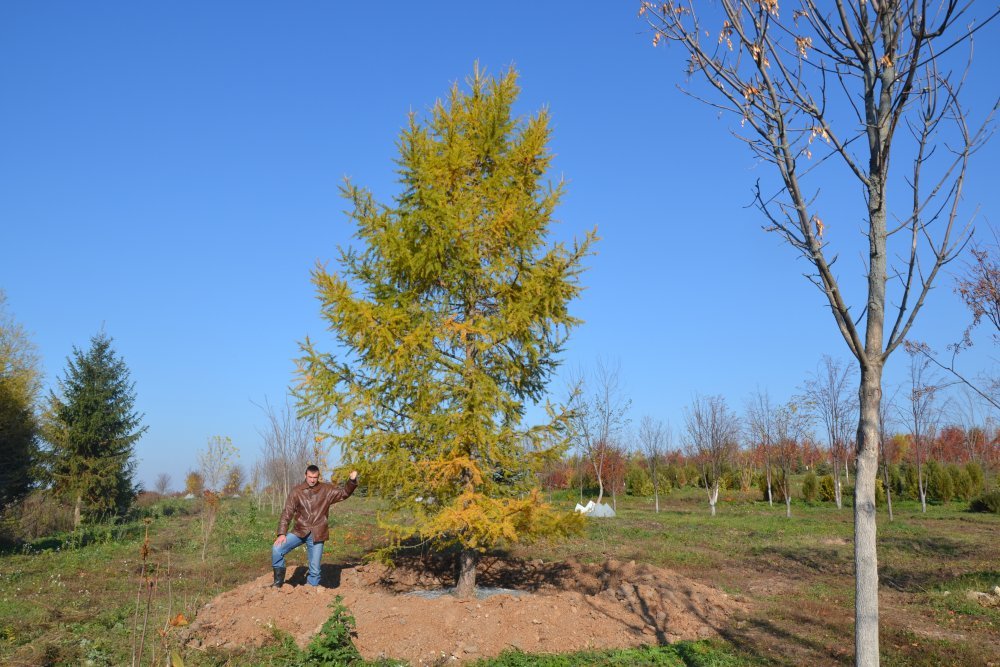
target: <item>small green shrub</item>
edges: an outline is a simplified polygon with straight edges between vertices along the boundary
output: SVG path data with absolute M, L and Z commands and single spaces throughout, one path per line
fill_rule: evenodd
M 818 484 L 817 493 L 818 499 L 824 502 L 835 502 L 835 489 L 834 480 L 831 475 L 828 474 L 818 478 Z
M 818 491 L 818 480 L 816 474 L 810 470 L 805 476 L 802 485 L 802 497 L 808 502 L 812 502 L 816 499 Z
M 970 504 L 970 510 L 974 512 L 986 512 L 1000 514 L 1000 489 L 985 493 L 974 499 Z
M 643 468 L 639 466 L 631 466 L 626 475 L 625 485 L 627 495 L 641 497 L 648 497 L 653 495 L 653 487 L 652 480 L 648 472 Z
M 673 481 L 668 476 L 664 468 L 661 467 L 657 469 L 658 488 L 656 490 L 660 497 L 669 494 L 672 490 L 674 486 Z
M 888 484 L 894 496 L 900 496 L 903 492 L 904 480 L 899 465 L 895 464 L 888 465 Z
M 954 497 L 962 500 L 969 501 L 974 494 L 973 489 L 973 483 L 971 477 L 965 468 L 952 463 L 946 466 L 945 470 L 950 477 L 953 485 L 954 493 Z
M 362 658 L 352 641 L 352 635 L 355 629 L 355 620 L 342 603 L 343 597 L 338 595 L 330 605 L 332 614 L 322 627 L 320 632 L 310 643 L 307 647 L 303 665 L 348 665 L 363 662 Z
M 697 466 L 692 463 L 688 463 L 683 466 L 682 474 L 683 473 L 684 484 L 697 488 L 702 486 L 700 482 L 700 475 Z
M 918 473 L 916 466 L 907 464 L 901 469 L 902 479 L 902 487 L 900 490 L 900 496 L 912 500 L 920 500 L 920 494 L 918 480 L 919 480 Z M 926 476 L 927 472 L 925 468 L 921 473 L 926 484 Z
M 19 542 L 28 542 L 49 535 L 72 530 L 73 524 L 72 509 L 61 503 L 49 490 L 36 490 L 23 499 L 12 513 L 18 519 L 14 529 L 13 538 Z
M 978 463 L 973 461 L 965 464 L 965 469 L 970 478 L 971 484 L 971 488 L 970 493 L 972 497 L 982 493 L 985 488 L 985 477 L 982 466 Z
M 955 488 L 951 477 L 945 468 L 933 461 L 929 461 L 926 467 L 927 481 L 927 492 L 928 498 L 940 502 L 949 502 L 955 495 Z

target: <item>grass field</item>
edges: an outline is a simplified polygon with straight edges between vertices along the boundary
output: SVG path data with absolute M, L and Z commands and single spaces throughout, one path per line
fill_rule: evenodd
M 269 571 L 268 552 L 277 518 L 244 498 L 223 501 L 204 559 L 199 501 L 167 500 L 146 509 L 146 522 L 91 528 L 84 534 L 43 539 L 16 553 L 0 554 L 0 663 L 16 665 L 124 665 L 141 653 L 141 664 L 163 664 L 173 650 L 189 665 L 294 664 L 307 658 L 284 636 L 261 649 L 226 653 L 185 650 L 177 639 L 184 626 L 213 595 Z M 718 517 L 710 517 L 703 492 L 685 488 L 661 499 L 661 512 L 655 514 L 648 499 L 620 498 L 616 519 L 589 520 L 585 534 L 569 541 L 516 546 L 511 554 L 523 558 L 639 561 L 669 568 L 749 600 L 752 610 L 726 631 L 724 640 L 635 650 L 550 657 L 509 654 L 481 665 L 637 665 L 850 664 L 853 654 L 852 509 L 793 502 L 793 518 L 785 518 L 783 505 L 770 506 L 734 492 L 720 501 Z M 968 513 L 964 504 L 932 505 L 924 516 L 916 503 L 896 502 L 894 523 L 881 512 L 879 528 L 881 646 L 884 665 L 1000 665 L 1000 608 L 986 608 L 967 598 L 967 591 L 987 591 L 1000 584 L 1000 516 Z M 325 562 L 358 558 L 379 540 L 374 521 L 378 501 L 358 498 L 335 508 Z M 558 494 L 553 499 L 569 511 L 578 497 Z M 296 550 L 289 564 L 300 565 L 305 552 Z M 150 550 L 142 549 L 147 530 Z

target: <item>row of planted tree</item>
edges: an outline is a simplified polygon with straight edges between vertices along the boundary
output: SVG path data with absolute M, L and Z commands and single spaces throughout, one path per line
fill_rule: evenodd
M 710 477 L 707 482 L 699 465 L 678 452 L 667 456 L 654 466 L 642 455 L 636 453 L 610 452 L 604 468 L 604 488 L 614 507 L 620 495 L 649 499 L 657 506 L 659 498 L 686 487 L 708 489 L 714 485 Z M 829 460 L 810 465 L 800 456 L 787 480 L 782 470 L 774 471 L 769 492 L 766 473 L 759 467 L 725 466 L 719 482 L 720 492 L 739 492 L 744 499 L 751 493 L 763 501 L 783 502 L 798 498 L 810 502 L 837 503 L 836 484 Z M 972 501 L 987 490 L 987 472 L 977 461 L 942 463 L 931 458 L 923 467 L 925 500 L 933 502 Z M 549 465 L 540 475 L 540 484 L 548 491 L 572 491 L 578 493 L 581 500 L 598 495 L 601 489 L 591 463 L 575 455 Z M 877 503 L 884 507 L 891 498 L 921 501 L 920 482 L 917 467 L 909 461 L 887 465 L 888 483 L 879 478 L 877 485 Z M 850 500 L 853 490 L 849 470 L 845 469 L 842 476 L 841 495 L 843 501 Z M 655 478 L 650 470 L 655 467 Z
M 542 482 L 550 488 L 578 488 L 582 499 L 589 489 L 600 501 L 607 492 L 614 499 L 621 492 L 653 497 L 657 509 L 660 494 L 688 484 L 705 488 L 713 515 L 721 490 L 761 487 L 765 501 L 784 501 L 790 516 L 794 475 L 806 475 L 802 496 L 809 500 L 829 500 L 841 507 L 853 494 L 851 471 L 856 453 L 857 395 L 853 368 L 827 356 L 794 397 L 781 404 L 773 402 L 767 392 L 759 390 L 746 399 L 742 416 L 732 409 L 724 396 L 695 396 L 684 412 L 684 422 L 677 445 L 671 427 L 650 416 L 642 417 L 637 431 L 629 428 L 631 402 L 621 389 L 618 370 L 600 363 L 592 376 L 576 379 L 571 397 L 573 416 L 570 421 L 573 455 L 549 465 Z M 919 500 L 925 512 L 927 501 L 970 500 L 987 490 L 987 480 L 1000 466 L 1000 429 L 975 393 L 948 396 L 941 381 L 932 375 L 928 358 L 915 349 L 910 356 L 910 378 L 905 385 L 887 392 L 880 409 L 881 438 L 876 501 L 890 506 L 893 496 Z

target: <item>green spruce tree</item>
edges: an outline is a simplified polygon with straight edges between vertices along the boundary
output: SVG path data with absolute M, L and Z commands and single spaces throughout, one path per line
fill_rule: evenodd
M 6 295 L 0 289 L 0 512 L 6 506 L 22 498 L 36 483 L 38 455 L 38 425 L 36 417 L 36 408 L 41 388 L 41 373 L 35 348 L 23 327 L 6 311 Z
M 59 381 L 60 396 L 51 392 L 46 437 L 51 446 L 51 471 L 55 492 L 74 506 L 74 527 L 78 527 L 83 519 L 91 520 L 123 514 L 130 506 L 136 494 L 134 446 L 146 430 L 141 424 L 142 416 L 135 411 L 136 394 L 128 367 L 113 351 L 111 338 L 101 333 L 92 338 L 89 350 L 85 353 L 74 347 L 72 358 L 68 359 L 65 377 Z
M 546 423 L 527 428 L 522 422 L 528 402 L 540 403 L 570 329 L 578 323 L 567 306 L 580 292 L 579 276 L 595 234 L 569 246 L 549 240 L 549 229 L 563 189 L 544 180 L 551 161 L 547 112 L 525 119 L 511 115 L 519 91 L 514 70 L 495 80 L 477 68 L 464 91 L 456 83 L 446 101 L 438 101 L 425 123 L 412 114 L 398 142 L 401 192 L 389 206 L 377 203 L 371 193 L 347 183 L 343 189 L 361 248 L 340 249 L 339 272 L 313 271 L 323 313 L 339 343 L 337 354 L 319 352 L 308 338 L 303 345 L 298 392 L 307 413 L 331 420 L 333 442 L 341 446 L 345 463 L 358 467 L 370 490 L 389 499 L 391 508 L 378 519 L 400 543 L 413 537 L 457 552 L 459 596 L 473 593 L 478 555 L 496 545 L 574 530 L 579 524 L 571 514 L 554 512 L 539 496 L 534 471 L 565 449 L 567 413 L 549 406 Z

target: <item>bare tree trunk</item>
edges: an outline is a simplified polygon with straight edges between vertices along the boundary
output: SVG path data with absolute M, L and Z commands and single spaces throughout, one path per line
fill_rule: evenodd
M 919 494 L 921 502 L 922 513 L 926 514 L 927 510 L 926 497 L 926 486 L 922 479 L 920 474 L 918 472 L 918 480 Z
M 893 513 L 891 495 L 890 480 L 887 461 L 886 463 L 883 459 L 883 469 L 888 515 L 889 521 L 893 522 Z
M 923 444 L 915 437 L 914 439 L 917 446 L 917 471 L 918 493 L 921 503 L 922 513 L 926 513 L 926 485 L 923 473 L 923 460 L 920 453 L 919 447 Z
M 877 474 L 879 443 L 879 406 L 881 399 L 881 382 L 882 368 L 880 355 L 869 355 L 876 357 L 876 361 L 862 365 L 859 396 L 860 414 L 854 500 L 856 590 L 855 607 L 855 664 L 861 666 L 879 665 L 879 644 L 878 571 L 876 543 L 875 481 Z M 870 313 L 868 317 L 876 317 L 882 313 Z M 880 339 L 875 349 L 882 349 Z
M 835 454 L 833 459 L 834 465 L 834 492 L 836 505 L 838 509 L 842 509 L 842 494 L 840 476 L 840 466 L 839 455 Z
M 458 556 L 458 574 L 455 592 L 456 596 L 461 599 L 469 599 L 475 596 L 476 576 L 476 567 L 478 559 L 478 552 L 473 549 L 463 549 Z
M 709 502 L 711 510 L 711 516 L 715 517 L 716 513 L 716 504 L 718 499 L 719 491 L 719 482 L 720 481 L 716 480 L 709 494 Z
M 82 494 L 78 492 L 74 506 L 73 521 L 73 528 L 75 532 L 80 526 L 82 521 L 81 516 L 82 498 Z
M 773 507 L 772 480 L 771 468 L 769 460 L 766 463 L 766 472 L 767 494 L 768 502 L 770 507 Z

